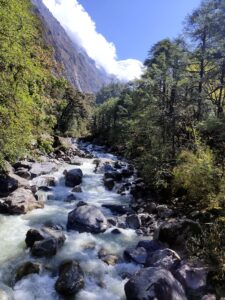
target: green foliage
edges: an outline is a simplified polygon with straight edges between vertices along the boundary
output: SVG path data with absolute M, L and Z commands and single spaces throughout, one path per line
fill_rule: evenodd
M 201 4 L 186 20 L 184 39 L 177 39 L 173 41 L 165 39 L 155 44 L 150 50 L 145 62 L 146 69 L 141 79 L 128 85 L 121 91 L 111 93 L 111 87 L 102 89 L 100 96 L 105 102 L 98 107 L 93 123 L 92 132 L 94 137 L 107 144 L 112 145 L 121 153 L 134 161 L 140 173 L 150 189 L 154 190 L 162 200 L 177 204 L 186 215 L 197 210 L 201 212 L 210 209 L 225 210 L 225 110 L 225 1 L 209 0 L 203 0 Z M 217 281 L 221 283 L 224 279 L 224 245 L 219 227 L 216 227 L 210 231 L 206 231 L 209 235 L 208 242 L 202 244 L 202 252 L 219 256 L 215 266 L 218 268 L 216 272 Z M 209 255 L 204 254 L 205 259 L 212 265 Z M 214 277 L 213 282 L 217 282 Z
M 220 173 L 218 168 L 214 164 L 214 159 L 212 151 L 210 149 L 206 148 L 201 145 L 197 145 L 197 148 L 195 153 L 188 151 L 182 151 L 178 158 L 177 166 L 173 170 L 174 179 L 173 182 L 173 187 L 176 194 L 180 189 L 185 190 L 187 194 L 187 198 L 190 203 L 195 202 L 196 206 L 203 207 L 208 207 L 211 203 L 211 201 L 215 200 L 215 196 L 219 193 L 220 189 Z
M 93 113 L 94 103 L 94 99 L 93 95 L 89 94 L 84 94 L 70 87 L 66 87 L 63 97 L 66 101 L 65 105 L 63 108 L 58 120 L 57 129 L 58 130 L 65 135 L 68 135 L 74 137 L 80 137 L 86 135 L 88 135 L 89 131 L 89 125 L 91 117 Z
M 76 125 L 68 125 L 67 131 L 73 127 L 77 127 L 72 130 L 74 135 L 87 131 L 88 115 L 91 112 L 86 108 L 87 104 L 81 102 L 90 96 L 80 96 L 78 92 L 74 91 L 73 102 L 73 112 L 66 120 L 65 115 L 65 111 L 71 103 L 71 97 L 67 92 L 69 88 L 66 80 L 62 78 L 57 78 L 52 75 L 52 70 L 56 68 L 55 63 L 52 57 L 52 50 L 46 46 L 43 37 L 42 25 L 37 16 L 33 13 L 33 9 L 29 0 L 18 1 L 16 0 L 0 0 L 0 125 L 1 129 L 0 134 L 0 166 L 5 159 L 13 161 L 30 150 L 32 140 L 38 140 L 37 144 L 43 152 L 48 152 L 52 150 L 50 142 L 42 139 L 43 133 L 51 134 L 61 126 L 62 115 L 65 120 Z M 75 110 L 75 106 L 80 108 Z
M 47 135 L 44 135 L 40 136 L 37 140 L 37 145 L 38 147 L 43 153 L 48 154 L 52 152 L 53 150 L 53 144 L 54 140 L 53 137 Z
M 113 83 L 102 87 L 98 93 L 97 92 L 96 98 L 96 102 L 97 104 L 101 104 L 108 100 L 110 98 L 116 98 L 120 96 L 122 92 L 125 87 L 125 85 L 120 83 Z

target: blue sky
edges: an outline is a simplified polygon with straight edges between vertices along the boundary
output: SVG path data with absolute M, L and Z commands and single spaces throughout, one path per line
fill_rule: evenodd
M 166 37 L 174 38 L 180 33 L 182 32 L 182 24 L 187 14 L 192 12 L 192 10 L 198 7 L 201 2 L 200 0 L 78 0 L 96 23 L 97 31 L 104 35 L 108 40 L 113 42 L 117 49 L 117 54 L 119 59 L 125 59 L 129 57 L 135 58 L 143 61 L 146 57 L 148 51 L 151 46 L 158 41 Z
M 64 28 L 71 39 L 73 41 L 84 49 L 90 58 L 94 60 L 97 68 L 103 68 L 106 72 L 115 76 L 120 80 L 128 81 L 140 77 L 143 72 L 143 62 L 147 56 L 148 51 L 154 44 L 160 40 L 168 37 L 173 38 L 177 37 L 182 31 L 184 19 L 190 13 L 199 5 L 201 0 L 43 0 L 44 3 Z

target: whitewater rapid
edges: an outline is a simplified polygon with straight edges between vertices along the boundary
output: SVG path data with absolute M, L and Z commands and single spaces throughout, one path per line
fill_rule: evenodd
M 4 290 L 11 295 L 11 299 L 22 300 L 47 300 L 63 299 L 55 291 L 54 286 L 57 276 L 58 267 L 61 262 L 68 259 L 74 259 L 78 261 L 85 275 L 85 286 L 78 294 L 70 299 L 83 300 L 120 300 L 125 299 L 124 286 L 127 280 L 125 276 L 134 274 L 140 267 L 132 263 L 126 263 L 122 261 L 124 249 L 130 246 L 136 245 L 139 239 L 135 231 L 131 229 L 120 229 L 121 234 L 112 234 L 113 227 L 101 234 L 81 233 L 74 231 L 64 231 L 66 235 L 66 241 L 64 245 L 53 258 L 35 258 L 31 256 L 24 242 L 27 231 L 31 228 L 39 228 L 44 224 L 48 223 L 59 224 L 66 228 L 67 218 L 69 212 L 74 209 L 77 201 L 81 200 L 99 207 L 107 217 L 113 216 L 110 210 L 101 207 L 102 204 L 127 204 L 130 200 L 130 194 L 122 196 L 114 191 L 109 191 L 104 187 L 103 180 L 103 173 L 95 173 L 94 159 L 88 159 L 84 158 L 80 167 L 84 175 L 82 185 L 82 193 L 76 193 L 77 200 L 69 202 L 65 200 L 72 190 L 66 186 L 65 188 L 63 170 L 74 169 L 73 165 L 63 163 L 57 172 L 51 174 L 56 180 L 56 186 L 49 192 L 42 192 L 47 199 L 44 209 L 35 210 L 23 216 L 8 216 L 0 215 L 0 291 L 0 300 L 10 299 L 4 294 Z M 40 274 L 35 274 L 25 277 L 14 285 L 13 280 L 17 267 L 27 261 L 32 261 L 39 262 L 45 266 Z M 109 266 L 98 258 L 98 251 L 103 248 L 120 257 L 121 261 L 113 266 Z M 93 153 L 101 160 L 116 160 L 115 156 L 97 151 Z M 31 184 L 41 185 L 44 175 L 31 180 Z

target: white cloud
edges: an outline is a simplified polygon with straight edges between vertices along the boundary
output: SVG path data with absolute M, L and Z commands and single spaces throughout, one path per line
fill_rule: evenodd
M 82 5 L 76 0 L 43 0 L 44 3 L 64 28 L 72 39 L 85 49 L 88 55 L 95 61 L 97 66 L 104 68 L 107 73 L 112 74 L 121 80 L 129 81 L 140 77 L 143 71 L 143 66 L 141 62 L 135 59 L 119 60 L 117 59 L 116 48 L 112 42 L 108 42 L 104 36 L 96 31 L 96 25 L 89 15 L 84 9 Z

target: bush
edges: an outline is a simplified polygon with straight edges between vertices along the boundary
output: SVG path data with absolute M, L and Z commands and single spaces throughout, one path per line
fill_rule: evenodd
M 53 137 L 49 136 L 42 136 L 38 138 L 37 143 L 38 148 L 44 153 L 47 154 L 51 153 L 53 150 Z
M 214 159 L 212 151 L 202 145 L 198 145 L 195 153 L 188 151 L 182 151 L 178 158 L 178 162 L 177 166 L 173 170 L 173 189 L 176 194 L 181 190 L 186 191 L 187 199 L 191 202 L 195 202 L 197 206 L 206 207 L 210 206 L 216 200 L 221 188 L 222 184 L 222 180 L 220 176 L 219 177 L 220 171 L 214 164 Z

